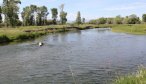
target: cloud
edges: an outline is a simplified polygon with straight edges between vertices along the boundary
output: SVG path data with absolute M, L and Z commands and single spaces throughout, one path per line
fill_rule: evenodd
M 138 2 L 134 2 L 136 3 L 127 4 L 115 6 L 109 8 L 105 8 L 104 10 L 109 11 L 119 11 L 128 10 L 132 10 L 139 9 L 146 8 L 146 3 Z

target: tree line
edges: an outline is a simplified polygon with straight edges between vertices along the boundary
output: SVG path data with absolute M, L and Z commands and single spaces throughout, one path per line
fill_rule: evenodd
M 3 2 L 1 6 L 0 7 L 0 27 L 3 26 L 9 27 L 22 26 L 40 26 L 54 24 L 54 25 L 58 24 L 62 24 L 62 25 L 67 23 L 67 17 L 68 13 L 64 11 L 64 4 L 60 5 L 59 10 L 60 10 L 59 12 L 57 8 L 51 8 L 51 13 L 48 12 L 48 8 L 45 6 L 40 6 L 40 7 L 36 5 L 32 5 L 24 7 L 21 13 L 19 13 L 19 4 L 21 4 L 21 0 L 3 0 Z M 102 17 L 97 19 L 91 20 L 87 23 L 92 24 L 135 24 L 146 23 L 146 14 L 143 14 L 142 17 L 142 21 L 137 15 L 133 14 L 125 17 L 122 17 L 119 15 L 115 17 L 112 17 L 108 18 Z M 81 24 L 85 23 L 85 18 L 83 18 L 82 19 L 81 14 L 79 10 L 77 13 L 76 21 L 75 19 L 75 24 Z M 52 19 L 47 20 L 48 15 L 51 15 L 52 17 Z M 20 14 L 22 19 L 21 21 L 20 19 Z M 58 15 L 60 19 L 58 21 Z M 3 14 L 3 18 L 2 16 Z
M 111 17 L 107 18 L 103 17 L 97 19 L 91 20 L 87 23 L 92 24 L 137 24 L 146 23 L 146 14 L 143 14 L 142 17 L 142 21 L 137 15 L 133 14 L 125 17 L 122 17 L 119 15 L 115 17 Z
M 24 8 L 23 9 L 21 13 L 19 13 L 19 6 L 17 5 L 21 4 L 21 1 L 19 0 L 3 0 L 2 6 L 0 6 L 0 25 L 3 26 L 7 26 L 5 27 L 11 26 L 9 27 L 22 26 L 40 26 L 54 24 L 66 24 L 67 22 L 67 12 L 64 11 L 64 4 L 63 4 L 59 7 L 60 9 L 60 13 L 59 13 L 57 8 L 51 8 L 51 13 L 48 12 L 48 8 L 46 6 L 42 6 L 38 7 L 37 5 L 33 5 L 27 6 Z M 81 16 L 79 11 L 77 15 L 76 23 L 79 24 L 81 23 Z M 50 20 L 47 19 L 47 18 L 50 13 L 52 15 L 52 19 Z M 19 17 L 21 17 L 19 16 L 20 14 L 22 18 L 22 22 Z M 60 17 L 60 20 L 57 20 L 58 16 Z M 2 13 L 5 16 L 3 17 L 2 18 Z M 85 17 L 84 20 L 85 22 Z M 59 14 L 61 15 L 58 15 Z

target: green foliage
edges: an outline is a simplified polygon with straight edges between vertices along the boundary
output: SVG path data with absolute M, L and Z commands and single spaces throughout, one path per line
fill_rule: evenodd
M 78 25 L 82 23 L 81 19 L 81 15 L 79 10 L 77 14 L 76 22 Z
M 0 43 L 7 42 L 11 41 L 10 40 L 6 35 L 2 35 L 1 37 L 0 35 Z
M 62 25 L 65 24 L 66 24 L 67 20 L 67 12 L 64 11 L 64 4 L 61 4 L 60 9 L 61 10 L 60 13 L 60 21 Z
M 119 15 L 115 17 L 114 22 L 116 24 L 122 24 L 123 20 L 123 18 Z
M 2 12 L 1 5 L 0 8 L 0 26 L 2 22 L 2 15 L 1 17 Z
M 23 8 L 23 12 L 21 14 L 23 21 L 23 25 L 25 26 L 29 26 L 30 24 L 29 25 L 30 21 L 29 17 L 30 19 L 31 10 L 29 6 L 25 6 L 27 7 Z
M 90 19 L 89 24 L 140 24 L 141 22 L 139 18 L 140 17 L 138 17 L 134 14 L 132 14 L 132 15 L 124 17 L 122 17 L 119 15 L 114 18 L 105 18 L 103 17 L 95 20 L 91 20 Z
M 92 24 L 97 24 L 97 20 L 91 20 L 87 23 Z
M 140 22 L 139 16 L 138 18 L 135 14 L 133 14 L 129 16 L 128 20 L 128 24 L 139 24 Z
M 49 13 L 48 12 L 47 7 L 44 6 L 38 7 L 35 5 L 31 5 L 29 6 L 25 6 L 27 7 L 23 8 L 23 12 L 21 14 L 23 21 L 23 25 L 26 26 L 31 26 L 38 25 L 38 26 L 42 25 L 46 25 L 46 23 L 47 17 Z M 35 12 L 37 15 L 36 19 L 35 17 Z
M 114 18 L 107 18 L 106 21 L 107 24 L 114 24 Z
M 53 25 L 54 23 L 54 21 L 52 20 L 47 20 L 46 23 L 46 25 Z
M 82 22 L 84 25 L 85 21 L 85 18 L 82 18 Z
M 48 10 L 46 6 L 40 6 L 42 7 L 38 7 L 37 10 L 37 19 L 36 17 L 37 21 L 37 25 L 39 26 L 44 25 L 47 23 L 45 22 L 49 13 L 48 14 Z
M 58 16 L 56 15 L 58 15 L 58 11 L 57 8 L 52 8 L 51 10 L 53 21 L 54 24 L 58 23 L 56 21 L 56 20 Z
M 21 1 L 19 0 L 3 0 L 2 11 L 5 16 L 5 22 L 7 25 L 8 27 L 8 25 L 13 27 L 17 26 L 16 25 L 17 20 L 19 20 L 19 18 L 15 16 L 18 16 L 18 14 L 17 14 L 19 10 L 18 4 L 21 4 Z
M 128 24 L 129 19 L 128 16 L 126 16 L 123 21 L 123 24 Z
M 146 22 L 146 14 L 143 14 L 142 17 L 142 21 L 145 22 Z
M 100 18 L 97 20 L 97 24 L 105 24 L 106 22 L 106 18 L 102 18 L 104 17 Z
M 29 17 L 30 19 L 30 23 L 29 24 L 33 26 L 34 25 L 36 25 L 35 18 L 35 14 L 37 11 L 37 6 L 35 5 L 30 5 L 30 12 L 31 10 L 30 14 L 31 13 Z
M 60 13 L 60 16 L 61 24 L 66 24 L 67 20 L 67 13 L 63 11 Z

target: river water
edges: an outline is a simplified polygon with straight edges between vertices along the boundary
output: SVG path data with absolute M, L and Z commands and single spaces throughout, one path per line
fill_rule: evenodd
M 110 82 L 118 76 L 124 75 L 128 73 L 131 73 L 136 71 L 139 65 L 146 66 L 146 35 L 132 35 L 121 33 L 113 33 L 110 29 L 106 29 L 100 28 L 102 29 L 93 29 L 78 31 L 74 31 L 63 33 L 50 34 L 48 35 L 32 41 L 22 43 L 12 44 L 0 46 L 0 84 L 110 84 Z M 44 46 L 40 47 L 35 43 L 40 41 L 44 42 Z

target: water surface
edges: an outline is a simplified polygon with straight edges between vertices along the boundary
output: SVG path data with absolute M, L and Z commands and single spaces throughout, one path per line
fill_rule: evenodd
M 51 34 L 41 38 L 34 41 L 16 44 L 12 44 L 3 46 L 0 46 L 0 84 L 75 84 L 75 82 L 78 84 L 108 84 L 117 76 L 127 74 L 127 73 L 136 71 L 137 67 L 141 64 L 145 66 L 146 64 L 146 35 L 132 35 L 121 33 L 114 33 L 109 30 L 111 29 L 89 29 L 91 30 L 74 31 L 70 32 L 62 33 Z M 35 43 L 41 41 L 46 44 L 44 46 L 40 47 Z

